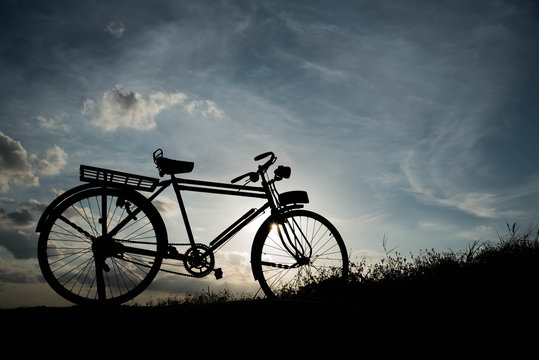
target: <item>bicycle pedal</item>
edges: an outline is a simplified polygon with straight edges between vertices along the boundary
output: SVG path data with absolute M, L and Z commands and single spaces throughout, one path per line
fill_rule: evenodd
M 214 274 L 216 279 L 218 280 L 222 278 L 223 276 L 223 272 L 221 268 L 218 268 L 214 270 Z

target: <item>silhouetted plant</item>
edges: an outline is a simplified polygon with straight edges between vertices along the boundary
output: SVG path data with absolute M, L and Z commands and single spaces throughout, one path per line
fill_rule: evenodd
M 335 269 L 327 269 L 316 274 L 303 274 L 300 280 L 303 285 L 298 289 L 294 287 L 280 289 L 279 299 L 330 302 L 350 302 L 360 304 L 383 304 L 418 305 L 479 306 L 483 307 L 487 304 L 513 304 L 522 300 L 535 299 L 534 289 L 539 278 L 539 231 L 534 229 L 522 233 L 517 224 L 507 225 L 508 233 L 504 236 L 499 235 L 498 242 L 474 242 L 465 249 L 457 252 L 450 250 L 441 253 L 434 249 L 422 250 L 417 255 L 411 254 L 408 259 L 393 249 L 388 250 L 385 237 L 383 244 L 386 256 L 377 263 L 371 264 L 364 258 L 350 264 L 349 277 L 343 280 Z M 162 299 L 148 304 L 150 306 L 173 306 L 189 304 L 204 304 L 236 300 L 253 299 L 252 295 L 235 295 L 227 290 L 216 292 L 209 289 L 199 294 L 181 298 Z
M 322 273 L 315 279 L 293 294 L 286 293 L 300 298 L 351 301 L 359 303 L 378 303 L 423 304 L 450 303 L 454 305 L 469 303 L 473 299 L 477 301 L 510 301 L 527 296 L 531 296 L 539 275 L 539 233 L 536 229 L 521 233 L 517 224 L 508 225 L 508 235 L 499 237 L 499 242 L 475 242 L 462 251 L 457 252 L 453 251 L 439 252 L 434 249 L 420 251 L 417 255 L 411 254 L 409 258 L 403 256 L 393 248 L 388 250 L 385 236 L 383 242 L 385 257 L 375 264 L 368 264 L 364 259 L 350 265 L 350 275 L 344 283 L 330 273 Z
M 234 295 L 230 290 L 226 289 L 218 291 L 211 290 L 208 286 L 208 290 L 204 290 L 197 294 L 188 294 L 182 297 L 174 296 L 163 298 L 159 298 L 155 300 L 149 300 L 146 304 L 146 306 L 159 307 L 170 307 L 188 305 L 196 305 L 218 303 L 242 299 L 249 297 L 245 294 L 238 294 Z

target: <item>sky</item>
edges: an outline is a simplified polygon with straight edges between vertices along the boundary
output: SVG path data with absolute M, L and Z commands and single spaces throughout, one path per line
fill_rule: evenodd
M 225 182 L 255 168 L 254 155 L 273 150 L 280 164 L 292 167 L 291 179 L 279 183 L 279 190 L 307 190 L 311 201 L 308 208 L 329 218 L 342 234 L 353 260 L 377 261 L 391 248 L 405 256 L 427 249 L 460 251 L 477 241 L 497 241 L 506 231 L 506 224 L 518 223 L 523 230 L 536 226 L 539 215 L 539 172 L 536 165 L 539 104 L 539 5 L 534 1 L 430 1 L 426 0 L 348 1 L 194 1 L 172 0 L 140 1 L 1 1 L 0 12 L 0 307 L 68 305 L 45 284 L 38 267 L 36 224 L 45 207 L 60 193 L 80 184 L 77 174 L 80 163 L 159 177 L 151 158 L 154 150 L 161 147 L 167 157 L 196 162 L 189 178 Z M 224 272 L 223 280 L 181 278 L 163 274 L 139 298 L 141 302 L 166 296 L 220 289 L 249 293 L 257 290 L 249 269 L 250 242 L 257 226 L 253 223 L 219 252 L 215 259 Z M 197 241 L 208 242 L 227 225 L 255 205 L 243 198 L 190 193 L 184 196 Z M 164 193 L 159 203 L 172 243 L 187 240 L 172 193 Z

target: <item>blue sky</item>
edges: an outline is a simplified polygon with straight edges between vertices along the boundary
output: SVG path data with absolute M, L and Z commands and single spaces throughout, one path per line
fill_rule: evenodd
M 539 172 L 535 165 L 538 104 L 538 6 L 535 1 L 153 1 L 3 1 L 0 8 L 0 307 L 65 304 L 42 281 L 37 262 L 35 225 L 44 207 L 59 193 L 78 184 L 78 165 L 88 164 L 157 176 L 150 154 L 161 146 L 166 156 L 195 162 L 195 169 L 188 177 L 226 182 L 254 167 L 253 156 L 272 149 L 282 164 L 292 166 L 292 177 L 280 189 L 306 189 L 311 197 L 309 208 L 330 218 L 341 231 L 353 256 L 377 259 L 384 254 L 383 240 L 404 255 L 428 249 L 459 251 L 477 240 L 497 240 L 497 232 L 504 233 L 506 223 L 519 222 L 523 229 L 536 224 L 539 213 Z M 163 296 L 208 288 L 254 289 L 247 263 L 253 229 L 247 230 L 219 254 L 225 277 L 219 281 L 160 277 L 145 296 Z M 185 198 L 200 242 L 210 241 L 221 229 L 252 206 L 243 199 L 190 194 Z M 186 239 L 169 193 L 160 202 L 173 242 Z

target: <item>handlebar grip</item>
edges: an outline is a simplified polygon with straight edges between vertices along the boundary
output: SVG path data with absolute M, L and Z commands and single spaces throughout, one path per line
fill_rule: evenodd
M 264 153 L 259 155 L 254 158 L 255 161 L 258 161 L 265 158 L 266 157 L 272 155 L 270 156 L 274 156 L 274 153 L 272 152 L 266 152 Z
M 259 180 L 259 176 L 258 173 L 254 172 L 250 172 L 248 173 L 247 173 L 237 177 L 232 180 L 231 179 L 231 183 L 235 183 L 244 178 L 249 176 L 251 182 L 256 182 Z
M 246 173 L 248 174 L 244 174 L 237 177 L 231 180 L 231 183 L 235 183 L 246 177 L 250 175 L 250 173 Z

